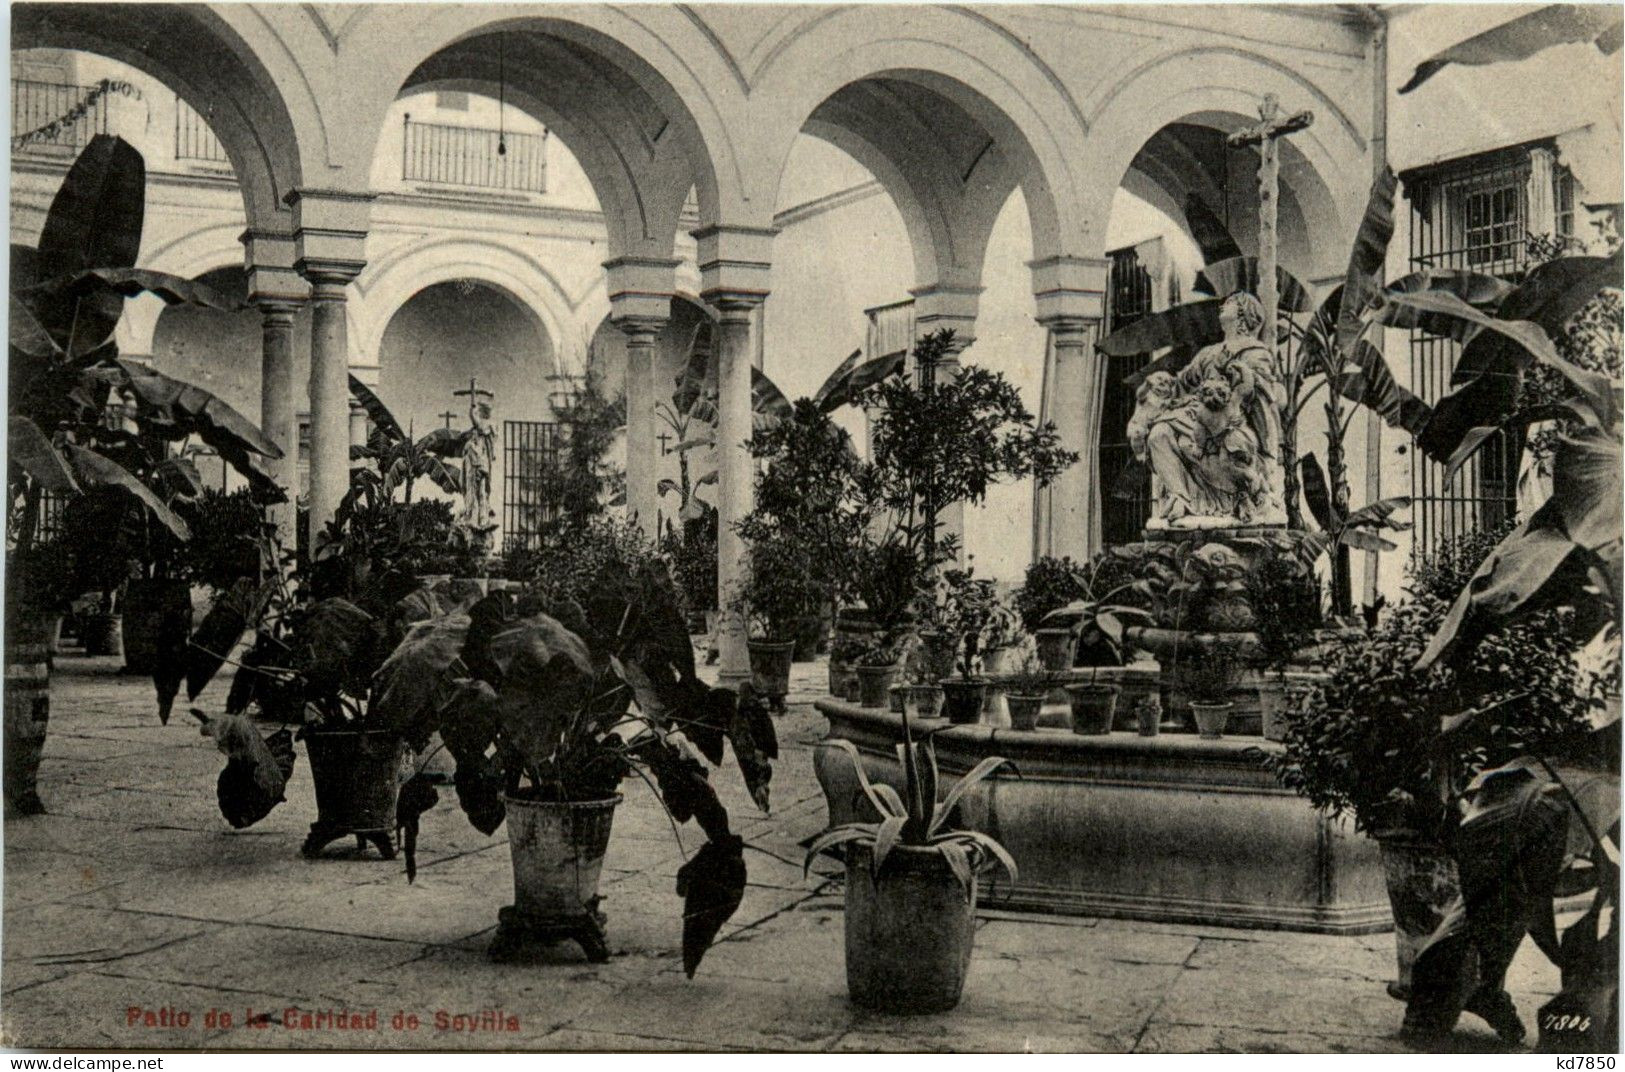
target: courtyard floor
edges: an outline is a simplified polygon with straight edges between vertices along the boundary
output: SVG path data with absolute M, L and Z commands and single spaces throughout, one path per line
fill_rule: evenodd
M 417 881 L 407 884 L 401 861 L 358 856 L 347 840 L 312 862 L 298 852 L 316 810 L 302 754 L 284 803 L 250 830 L 230 831 L 216 807 L 214 782 L 225 761 L 180 705 L 169 727 L 158 725 L 150 682 L 117 674 L 117 661 L 68 654 L 57 659 L 41 791 L 50 815 L 5 821 L 0 1043 L 32 1049 L 425 1049 L 889 1051 L 1406 1052 L 1396 1033 L 1404 1008 L 1382 989 L 1394 970 L 1392 935 L 1348 937 L 985 912 L 963 1003 L 949 1015 L 894 1019 L 853 1010 L 845 994 L 840 883 L 824 875 L 802 878 L 800 841 L 822 828 L 826 814 L 810 757 L 825 725 L 811 705 L 825 682 L 824 664 L 797 665 L 773 780 L 773 814 L 764 817 L 749 804 L 732 763 L 717 776 L 737 829 L 762 852 L 746 852 L 751 882 L 742 905 L 690 981 L 680 969 L 681 903 L 672 886 L 683 857 L 649 789 L 633 780 L 617 815 L 602 885 L 612 959 L 592 966 L 572 947 L 557 947 L 550 962 L 499 966 L 484 955 L 500 907 L 512 899 L 506 828 L 487 838 L 467 824 L 448 786 L 422 824 Z M 1508 982 L 1533 1041 L 1533 1012 L 1557 986 L 1557 972 L 1526 942 Z M 377 1027 L 301 1029 L 303 1013 L 377 1010 Z M 1506 1050 L 1478 1019 L 1465 1015 L 1449 1049 Z M 516 1022 L 517 1030 L 455 1030 L 459 1026 Z M 223 685 L 204 696 L 217 706 Z

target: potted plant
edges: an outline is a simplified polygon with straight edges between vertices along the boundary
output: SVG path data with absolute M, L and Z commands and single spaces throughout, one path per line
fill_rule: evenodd
M 1458 665 L 1418 665 L 1418 656 L 1446 619 L 1447 603 L 1425 592 L 1386 611 L 1370 631 L 1342 639 L 1328 656 L 1327 677 L 1300 708 L 1288 712 L 1283 753 L 1269 760 L 1281 782 L 1333 816 L 1352 812 L 1356 828 L 1378 840 L 1396 923 L 1397 981 L 1389 986 L 1396 998 L 1409 996 L 1415 958 L 1460 892 L 1447 840 L 1456 822 L 1454 803 L 1476 775 L 1519 755 L 1561 753 L 1590 729 L 1587 717 L 1602 685 L 1576 663 L 1571 610 L 1547 610 L 1489 632 Z M 1463 727 L 1450 735 L 1442 732 L 1447 720 Z
M 907 646 L 901 670 L 905 683 L 893 687 L 893 694 L 901 699 L 902 707 L 915 719 L 935 719 L 941 717 L 944 703 L 944 692 L 939 682 L 953 671 L 953 652 L 951 647 L 929 643 L 924 635 L 915 634 Z
M 996 757 L 986 758 L 936 800 L 940 778 L 932 745 L 915 743 L 905 714 L 900 752 L 904 777 L 903 794 L 870 783 L 857 750 L 850 742 L 836 738 L 827 742 L 848 754 L 863 790 L 880 818 L 877 822 L 845 824 L 824 832 L 812 843 L 804 867 L 820 854 L 845 850 L 845 948 L 849 994 L 855 1005 L 890 1013 L 917 1014 L 946 1011 L 959 1003 L 971 958 L 979 873 L 996 862 L 1014 884 L 1017 864 L 995 840 L 980 832 L 947 828 L 958 804 L 970 790 L 1009 761 Z
M 1220 739 L 1234 706 L 1229 694 L 1240 679 L 1241 668 L 1238 655 L 1217 642 L 1197 638 L 1176 652 L 1174 658 L 1174 677 L 1187 699 L 1200 736 L 1204 739 Z
M 1006 679 L 1006 698 L 1012 730 L 1035 731 L 1042 707 L 1055 682 L 1055 675 L 1040 658 L 1035 646 L 1029 645 L 1021 654 L 1021 660 Z
M 806 548 L 779 530 L 746 543 L 749 562 L 745 583 L 735 603 L 735 609 L 746 618 L 749 631 L 747 642 L 754 688 L 778 711 L 783 710 L 797 633 L 809 612 L 815 612 L 823 591 L 813 578 Z
M 1093 591 L 1096 573 L 1092 571 L 1075 574 L 1077 587 L 1084 595 L 1049 613 L 1043 620 L 1045 630 L 1065 629 L 1074 642 L 1088 637 L 1093 649 L 1109 652 L 1113 662 L 1120 662 L 1124 643 L 1125 619 L 1149 619 L 1149 614 L 1142 609 L 1110 601 L 1126 589 L 1123 585 L 1096 598 Z M 1073 730 L 1079 734 L 1096 735 L 1110 733 L 1120 689 L 1115 683 L 1098 681 L 1099 657 L 1090 659 L 1090 672 L 1088 681 L 1070 683 L 1066 687 L 1073 712 Z
M 1285 732 L 1285 715 L 1291 692 L 1301 697 L 1306 686 L 1291 690 L 1287 670 L 1302 647 L 1312 642 L 1321 624 L 1319 589 L 1312 570 L 1299 556 L 1288 553 L 1264 553 L 1251 566 L 1244 581 L 1247 600 L 1253 612 L 1253 630 L 1258 640 L 1248 660 L 1257 673 L 1263 737 L 1279 742 Z
M 945 695 L 945 711 L 950 722 L 957 724 L 976 723 L 982 714 L 988 688 L 988 679 L 982 675 L 982 644 L 998 602 L 992 581 L 975 579 L 974 567 L 945 570 L 939 582 L 935 625 L 953 644 L 958 677 L 949 676 L 941 680 Z
M 882 709 L 888 707 L 892 688 L 899 671 L 901 655 L 900 646 L 897 642 L 882 638 L 873 641 L 861 652 L 856 661 L 855 671 L 859 685 L 859 703 L 866 708 Z
M 765 811 L 776 739 L 765 708 L 751 692 L 709 688 L 698 680 L 675 588 L 658 560 L 631 566 L 608 562 L 583 600 L 545 607 L 535 593 L 494 592 L 464 614 L 444 615 L 415 625 L 378 673 L 372 714 L 416 744 L 438 730 L 455 759 L 458 801 L 475 827 L 488 835 L 507 819 L 515 882 L 515 903 L 502 911 L 490 954 L 501 960 L 525 956 L 536 943 L 574 938 L 593 961 L 608 958 L 596 885 L 622 781 L 636 773 L 650 781 L 674 822 L 697 821 L 709 840 L 678 870 L 677 891 L 684 896 L 683 961 L 689 976 L 742 897 L 747 879 L 742 839 L 730 830 L 728 816 L 693 749 L 715 765 L 730 745 L 754 802 Z M 420 812 L 433 804 L 433 795 L 409 783 L 400 818 L 411 846 Z

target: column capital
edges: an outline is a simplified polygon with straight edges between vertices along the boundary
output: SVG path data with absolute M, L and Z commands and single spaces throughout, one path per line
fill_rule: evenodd
M 611 308 L 610 317 L 612 321 L 658 319 L 663 321 L 669 318 L 671 301 L 675 288 L 675 274 L 680 262 L 674 259 L 630 256 L 623 256 L 602 262 L 607 275 L 607 289 Z
M 370 222 L 371 205 L 376 195 L 365 192 L 301 188 L 290 191 L 285 200 L 293 208 L 294 268 L 316 285 L 346 284 L 355 278 L 365 266 L 365 244 Z
M 299 310 L 305 305 L 307 299 L 303 296 L 295 297 L 273 294 L 256 293 L 250 295 L 249 301 L 259 309 L 267 325 L 290 327 Z
M 300 274 L 312 284 L 312 300 L 331 300 L 335 289 L 340 291 L 357 277 L 365 267 L 366 261 L 338 258 L 323 258 L 301 257 L 296 266 Z
M 1109 259 L 1072 255 L 1060 255 L 1029 262 L 1037 307 L 1036 319 L 1043 323 L 1055 317 L 1073 317 L 1098 321 L 1105 315 L 1105 297 L 1108 284 L 1110 264 Z
M 771 290 L 771 256 L 773 240 L 778 233 L 776 228 L 719 224 L 698 229 L 692 233 L 698 245 L 697 261 L 702 281 L 702 299 L 720 308 L 723 301 L 743 301 L 752 298 L 758 305 Z
M 666 327 L 669 322 L 669 317 L 626 314 L 618 315 L 612 309 L 611 322 L 626 335 L 630 345 L 652 346 L 656 338 Z
M 909 290 L 915 301 L 914 319 L 916 334 L 923 335 L 945 328 L 955 330 L 954 354 L 961 352 L 973 343 L 979 310 L 979 300 L 984 288 L 979 285 L 939 281 Z

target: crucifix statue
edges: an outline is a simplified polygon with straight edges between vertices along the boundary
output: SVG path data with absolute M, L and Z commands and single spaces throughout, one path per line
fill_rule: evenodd
M 1227 143 L 1232 146 L 1258 145 L 1260 157 L 1258 175 L 1259 191 L 1258 297 L 1263 307 L 1265 343 L 1273 360 L 1276 355 L 1276 328 L 1279 299 L 1276 267 L 1278 250 L 1277 233 L 1279 171 L 1279 141 L 1285 136 L 1308 128 L 1313 122 L 1313 112 L 1303 111 L 1290 116 L 1282 116 L 1278 98 L 1272 93 L 1265 95 L 1259 109 L 1260 123 L 1237 131 L 1228 136 Z
M 495 528 L 495 515 L 491 505 L 492 476 L 495 448 L 495 432 L 491 417 L 491 400 L 494 396 L 493 392 L 478 387 L 476 379 L 471 378 L 468 389 L 455 391 L 454 397 L 468 397 L 471 428 L 462 453 L 463 485 L 463 523 L 474 532 L 488 532 Z
M 438 415 L 443 421 L 444 428 L 450 430 L 452 421 L 457 417 L 456 411 L 447 410 Z

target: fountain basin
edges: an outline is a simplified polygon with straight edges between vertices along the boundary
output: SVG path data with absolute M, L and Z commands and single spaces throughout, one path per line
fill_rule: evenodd
M 1329 820 L 1277 783 L 1259 757 L 1281 746 L 1256 738 L 1206 740 L 1179 734 L 1145 737 L 1123 733 L 1086 737 L 1041 724 L 1032 732 L 982 725 L 954 726 L 933 736 L 944 788 L 990 754 L 1012 759 L 1022 776 L 1003 771 L 968 794 L 960 808 L 964 826 L 991 834 L 1012 853 L 1021 871 L 1013 890 L 1002 882 L 988 890 L 989 907 L 1157 921 L 1352 934 L 1389 930 L 1392 923 L 1377 847 L 1344 822 Z M 869 778 L 901 788 L 903 779 L 893 746 L 901 739 L 901 716 L 825 698 L 814 705 L 829 720 L 829 738 L 845 738 L 859 749 Z M 844 753 L 821 745 L 815 752 L 815 768 L 834 824 L 875 818 Z

